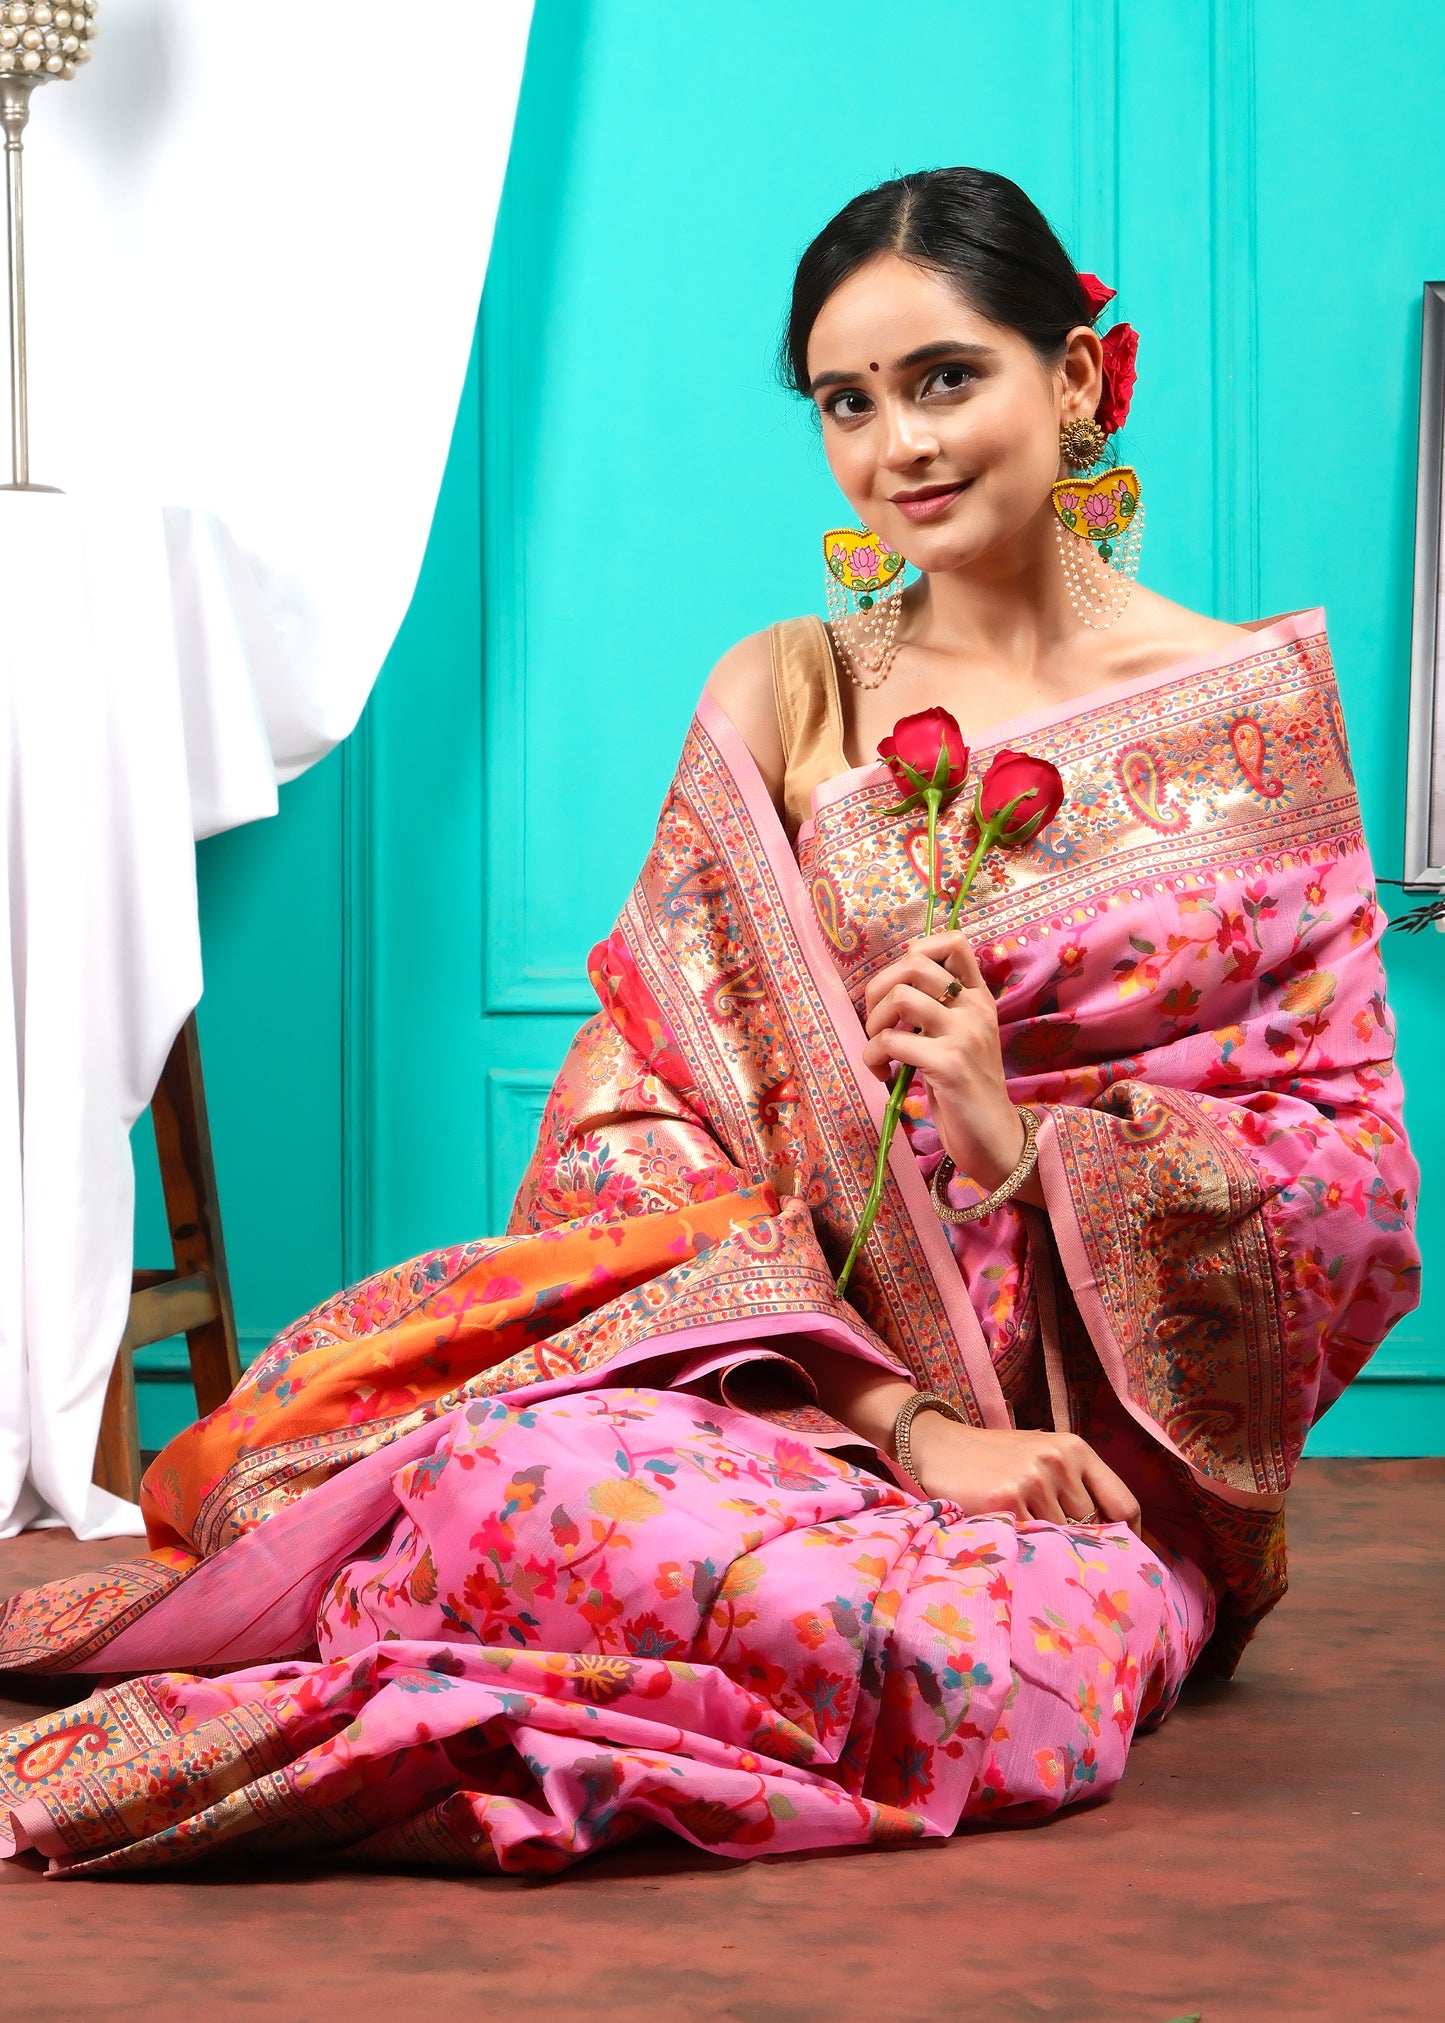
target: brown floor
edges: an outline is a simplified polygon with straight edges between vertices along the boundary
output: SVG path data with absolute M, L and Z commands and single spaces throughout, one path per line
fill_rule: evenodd
M 1162 2023 L 1198 2011 L 1206 2023 L 1378 2023 L 1445 2016 L 1445 1776 L 1441 1555 L 1445 1536 L 1445 1461 L 1305 1463 L 1293 1497 L 1294 1587 L 1230 1684 L 1195 1687 L 1161 1733 L 1140 1740 L 1122 1792 L 1108 1805 L 1030 1830 L 973 1834 L 919 1849 L 732 1864 L 659 1840 L 545 1884 L 322 1870 L 103 1884 L 50 1884 L 27 1862 L 0 1865 L 0 2019 L 171 2019 L 442 2023 L 458 2017 L 736 2019 L 741 2023 L 825 2023 L 880 2015 L 890 2022 Z M 0 1593 L 116 1553 L 52 1533 L 0 1543 Z M 0 1728 L 26 1715 L 24 1703 L 0 1700 Z

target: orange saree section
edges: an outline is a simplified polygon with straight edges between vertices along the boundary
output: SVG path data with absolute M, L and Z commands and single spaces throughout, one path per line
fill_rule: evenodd
M 481 1240 L 425 1254 L 358 1283 L 304 1316 L 252 1366 L 226 1404 L 176 1437 L 152 1464 L 142 1486 L 142 1503 L 151 1549 L 175 1565 L 178 1555 L 207 1554 L 343 1467 L 448 1407 L 461 1387 L 506 1363 L 509 1385 L 525 1385 L 564 1372 L 550 1362 L 546 1341 L 609 1300 L 709 1251 L 740 1225 L 777 1207 L 772 1190 L 755 1186 L 692 1205 L 630 1218 L 595 1215 L 536 1233 Z

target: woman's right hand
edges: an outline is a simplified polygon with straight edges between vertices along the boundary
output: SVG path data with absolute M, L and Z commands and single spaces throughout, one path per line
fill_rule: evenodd
M 949 1499 L 971 1516 L 1000 1511 L 1018 1518 L 1063 1523 L 1089 1520 L 1125 1524 L 1138 1534 L 1141 1527 L 1140 1504 L 1125 1482 L 1078 1436 L 1065 1433 L 1004 1429 L 981 1429 L 952 1422 L 939 1413 L 923 1411 L 915 1416 L 908 1436 L 917 1477 L 927 1496 Z

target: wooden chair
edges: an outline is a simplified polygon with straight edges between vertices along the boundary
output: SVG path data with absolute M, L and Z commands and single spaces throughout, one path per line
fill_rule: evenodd
M 171 1268 L 134 1271 L 128 1321 L 107 1390 L 94 1470 L 95 1483 L 133 1502 L 139 1494 L 141 1466 L 133 1355 L 137 1348 L 184 1332 L 198 1414 L 203 1416 L 224 1402 L 239 1380 L 240 1369 L 204 1091 L 196 1020 L 193 1012 L 179 1032 L 150 1103 L 173 1260 Z

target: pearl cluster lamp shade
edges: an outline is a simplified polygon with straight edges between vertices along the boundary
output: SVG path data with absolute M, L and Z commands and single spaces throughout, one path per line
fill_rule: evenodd
M 88 61 L 92 53 L 90 45 L 97 32 L 97 0 L 0 0 L 0 74 L 14 73 L 41 78 L 73 78 L 78 66 Z

